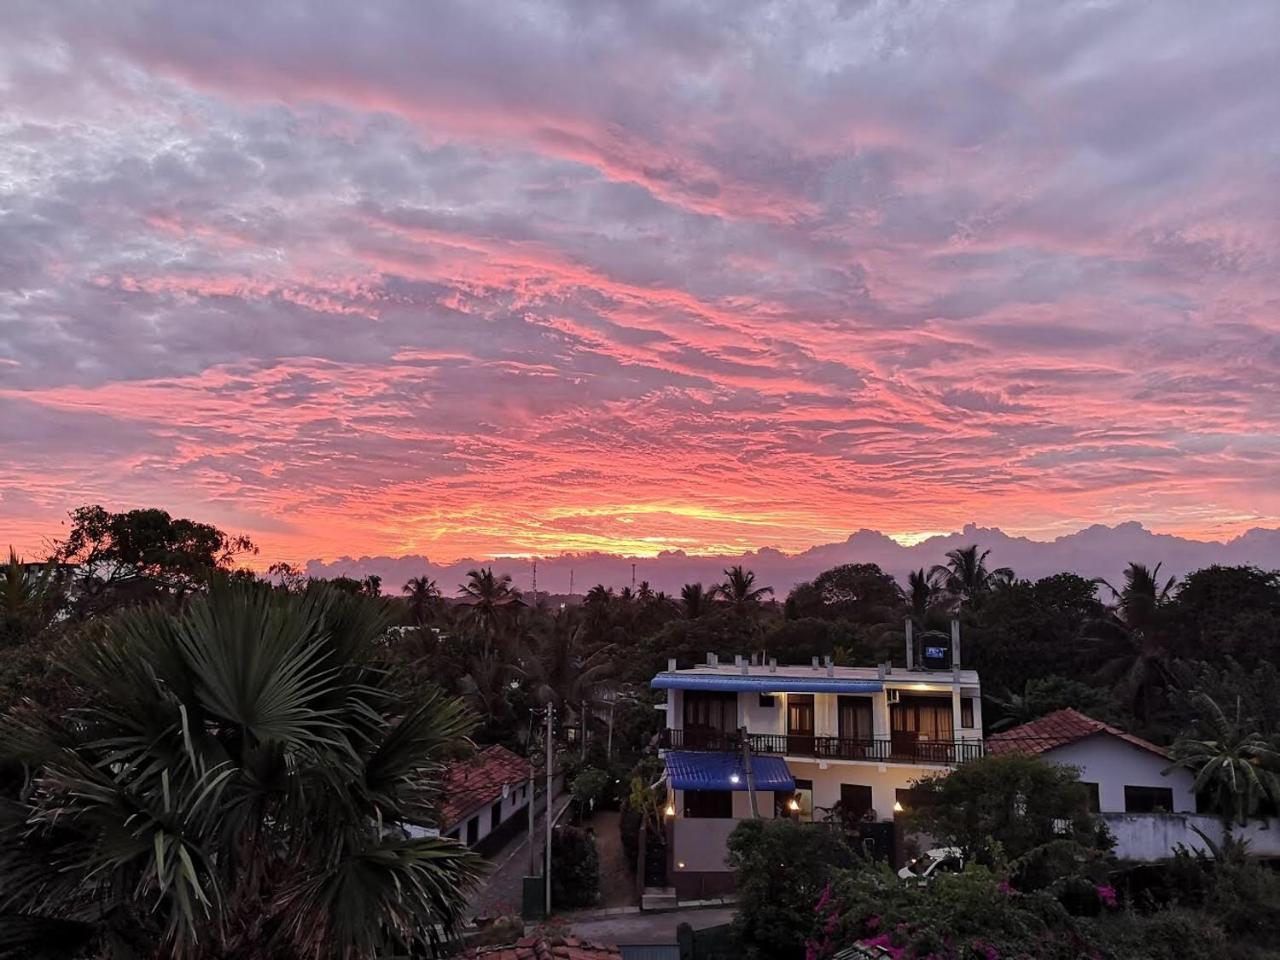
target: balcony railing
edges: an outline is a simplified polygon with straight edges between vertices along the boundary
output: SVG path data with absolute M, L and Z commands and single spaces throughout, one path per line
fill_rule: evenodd
M 752 753 L 840 760 L 858 760 L 876 762 L 953 765 L 982 756 L 985 752 L 984 743 L 977 739 L 949 740 L 919 740 L 907 736 L 887 738 L 849 738 L 818 736 L 771 734 L 746 734 Z M 741 749 L 742 737 L 736 732 L 666 729 L 659 740 L 661 748 L 703 751 L 735 751 Z

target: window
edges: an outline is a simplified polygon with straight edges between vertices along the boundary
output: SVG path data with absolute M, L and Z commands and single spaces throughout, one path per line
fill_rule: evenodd
M 841 739 L 869 741 L 874 735 L 871 698 L 859 696 L 839 696 L 838 701 L 838 734 Z
M 684 817 L 689 819 L 708 818 L 716 818 L 725 819 L 732 818 L 732 792 L 725 790 L 685 790 L 683 794 Z
M 502 800 L 498 799 L 492 806 L 491 811 L 491 830 L 496 828 L 502 823 Z
M 683 715 L 686 745 L 696 745 L 700 739 L 710 745 L 713 741 L 737 730 L 737 695 L 733 693 L 714 693 L 702 691 L 685 691 Z
M 1131 786 L 1124 786 L 1125 803 L 1125 813 L 1166 813 L 1173 812 L 1173 796 L 1172 789 L 1167 787 Z
M 802 736 L 814 736 L 814 698 L 812 694 L 789 694 L 788 699 L 788 734 Z
M 479 819 L 478 815 L 469 820 L 466 827 L 466 841 L 469 846 L 474 844 L 478 841 Z
M 960 709 L 961 727 L 967 729 L 971 729 L 975 727 L 974 710 L 974 700 L 970 697 L 960 699 Z
M 761 693 L 759 695 L 759 707 L 771 709 L 776 706 L 776 699 L 773 694 Z
M 895 738 L 910 739 L 913 734 L 915 739 L 932 741 L 953 739 L 953 713 L 950 699 L 934 697 L 902 696 L 899 703 L 891 705 L 891 727 Z
M 1099 784 L 1094 782 L 1082 782 L 1082 786 L 1086 788 L 1088 807 L 1089 811 L 1093 813 L 1100 813 L 1100 805 Z
M 813 818 L 813 781 L 795 778 L 796 790 L 794 796 L 800 808 L 796 815 L 801 822 L 811 822 Z
M 872 788 L 867 785 L 841 783 L 840 788 L 840 802 L 846 817 L 850 821 L 861 821 L 868 813 L 873 812 L 872 797 Z

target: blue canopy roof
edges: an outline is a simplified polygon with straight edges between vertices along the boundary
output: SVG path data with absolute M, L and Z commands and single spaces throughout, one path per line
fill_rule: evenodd
M 669 751 L 664 757 L 670 786 L 678 790 L 748 790 L 748 782 L 742 756 L 736 753 L 717 752 Z M 764 791 L 794 791 L 795 783 L 784 758 L 772 756 L 752 756 L 752 770 L 756 789 Z
M 826 677 L 799 677 L 771 674 L 766 676 L 691 672 L 666 672 L 655 675 L 650 685 L 656 689 L 702 690 L 732 692 L 787 693 L 876 693 L 883 691 L 883 683 L 876 680 L 863 680 Z

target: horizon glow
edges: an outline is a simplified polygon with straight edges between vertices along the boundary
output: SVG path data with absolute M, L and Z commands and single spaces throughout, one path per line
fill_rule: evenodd
M 106 6 L 17 0 L 0 51 L 0 544 L 34 556 L 76 505 L 155 506 L 254 537 L 262 564 L 364 554 L 464 557 L 800 551 L 868 527 L 908 545 L 973 521 L 1037 539 L 1134 519 L 1159 532 L 1221 540 L 1280 519 L 1280 6 L 1273 3 L 946 4 L 522 2 L 359 5 L 123 2 Z

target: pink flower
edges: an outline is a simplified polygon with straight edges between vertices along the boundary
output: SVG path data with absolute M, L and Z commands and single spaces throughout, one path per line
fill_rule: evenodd
M 998 891 L 1006 895 L 1012 895 L 1013 889 L 1007 880 L 1001 880 L 997 887 Z
M 1095 886 L 1097 895 L 1102 904 L 1109 908 L 1115 909 L 1118 904 L 1115 888 L 1108 884 L 1104 884 Z
M 878 915 L 872 915 L 865 920 L 865 927 L 868 932 L 874 931 L 880 927 L 881 923 L 881 917 Z

